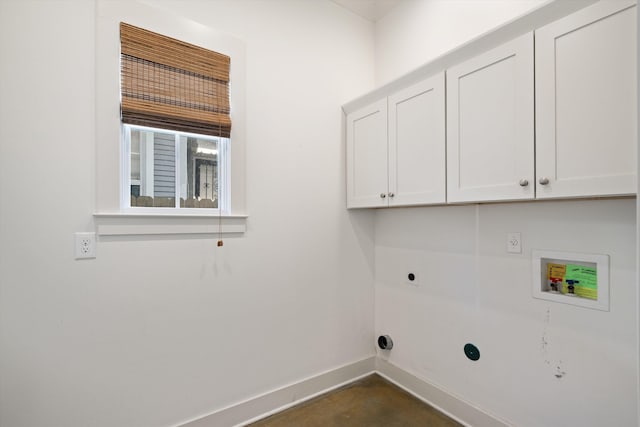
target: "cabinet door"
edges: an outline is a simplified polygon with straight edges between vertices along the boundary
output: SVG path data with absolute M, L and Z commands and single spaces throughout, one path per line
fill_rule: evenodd
M 530 199 L 534 197 L 534 93 L 533 34 L 529 33 L 449 69 L 447 75 L 447 196 L 448 202 L 461 202 Z
M 445 182 L 445 113 L 444 90 L 444 72 L 390 96 L 388 101 L 389 109 L 389 206 L 444 203 L 446 191 Z
M 347 165 L 347 208 L 368 207 L 380 207 L 388 205 L 387 126 L 387 102 L 386 98 L 352 113 L 347 116 L 347 139 L 346 143 L 347 151 L 346 155 Z
M 617 2 L 602 1 L 536 31 L 536 167 L 537 175 L 536 192 L 538 198 L 632 194 L 636 192 L 637 97 L 636 93 L 636 20 L 635 1 Z

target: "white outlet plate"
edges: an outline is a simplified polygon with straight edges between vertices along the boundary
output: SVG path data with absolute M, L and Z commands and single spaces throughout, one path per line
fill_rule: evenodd
M 76 232 L 75 235 L 75 259 L 87 259 L 96 258 L 96 234 L 93 232 Z
M 521 233 L 517 232 L 508 232 L 507 235 L 507 252 L 512 253 L 522 253 L 521 237 Z

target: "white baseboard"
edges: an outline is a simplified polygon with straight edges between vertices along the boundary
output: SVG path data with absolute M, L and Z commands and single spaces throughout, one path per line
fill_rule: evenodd
M 178 425 L 182 427 L 209 427 L 232 426 L 242 426 L 281 411 L 336 388 L 343 386 L 365 376 L 375 373 L 376 357 L 370 357 L 360 361 L 340 367 L 287 386 L 268 392 L 234 405 L 197 418 Z
M 466 426 L 481 427 L 509 427 L 511 424 L 457 397 L 435 385 L 423 380 L 404 370 L 382 359 L 376 358 L 376 373 L 453 419 Z
M 457 397 L 435 385 L 431 384 L 384 360 L 376 357 L 370 357 L 365 359 L 349 364 L 257 396 L 178 425 L 177 427 L 198 427 L 243 426 L 274 414 L 369 375 L 376 373 L 455 420 L 467 426 L 480 427 L 509 427 L 511 424 L 492 415 Z

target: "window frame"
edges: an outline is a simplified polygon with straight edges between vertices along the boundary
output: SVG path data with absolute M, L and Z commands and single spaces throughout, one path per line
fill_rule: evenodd
M 218 137 L 136 125 L 122 124 L 121 139 L 122 148 L 121 169 L 122 174 L 120 178 L 121 186 L 121 193 L 120 204 L 122 212 L 133 213 L 159 213 L 180 215 L 185 214 L 215 215 L 213 216 L 225 215 L 229 214 L 230 198 L 230 164 L 229 147 L 231 143 L 230 138 Z M 175 149 L 174 156 L 176 168 L 175 175 L 175 207 L 150 207 L 130 206 L 131 187 L 131 129 L 156 132 L 175 135 Z M 215 140 L 218 154 L 217 162 L 218 196 L 219 208 L 194 208 L 180 207 L 180 195 L 182 182 L 180 181 L 182 161 L 180 145 L 182 137 L 191 137 L 209 140 Z
M 246 228 L 246 168 L 245 95 L 245 44 L 239 39 L 196 22 L 143 3 L 126 0 L 96 0 L 96 65 L 95 157 L 96 161 L 94 218 L 98 234 L 165 234 L 202 233 L 243 233 Z M 231 58 L 230 78 L 231 92 L 231 116 L 233 123 L 228 151 L 229 167 L 227 171 L 229 179 L 229 209 L 220 215 L 212 210 L 196 208 L 192 211 L 185 208 L 151 208 L 150 212 L 123 208 L 121 192 L 123 171 L 122 126 L 120 118 L 120 47 L 119 22 L 125 22 L 227 55 Z M 215 231 L 210 225 L 216 223 Z M 157 220 L 162 224 L 154 225 Z

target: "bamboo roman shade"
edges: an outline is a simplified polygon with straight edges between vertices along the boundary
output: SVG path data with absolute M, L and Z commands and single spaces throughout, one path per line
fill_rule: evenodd
M 230 58 L 225 55 L 127 24 L 120 22 L 121 58 L 121 110 L 123 123 L 216 136 L 229 137 L 231 129 L 229 94 L 229 80 Z

